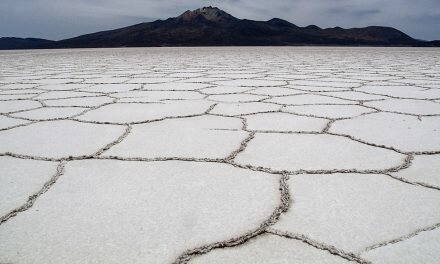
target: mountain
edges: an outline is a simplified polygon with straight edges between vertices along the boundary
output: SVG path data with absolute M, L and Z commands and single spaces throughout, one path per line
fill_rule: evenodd
M 276 18 L 266 21 L 257 21 L 237 18 L 215 7 L 204 7 L 191 11 L 187 11 L 177 17 L 145 23 L 117 29 L 89 34 L 54 42 L 47 43 L 36 48 L 90 48 L 113 47 L 179 46 L 265 46 L 272 45 L 276 46 L 299 45 L 340 45 L 373 46 L 438 46 L 438 42 L 430 42 L 417 40 L 396 29 L 389 27 L 372 26 L 363 28 L 344 29 L 339 27 L 323 29 L 314 25 L 300 27 L 282 19 Z
M 5 49 L 23 49 L 36 48 L 44 46 L 49 44 L 53 42 L 54 41 L 44 39 L 32 38 L 23 38 L 7 37 L 4 37 L 0 38 L 0 50 Z
M 430 42 L 432 46 L 436 47 L 440 47 L 440 40 L 435 40 Z

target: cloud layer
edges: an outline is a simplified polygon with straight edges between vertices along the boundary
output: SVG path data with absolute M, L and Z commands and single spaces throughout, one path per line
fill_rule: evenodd
M 346 0 L 276 0 L 272 1 L 260 0 L 113 0 L 0 0 L 0 36 L 39 37 L 53 39 L 61 39 L 92 32 L 126 26 L 137 23 L 176 16 L 185 11 L 209 5 L 216 6 L 237 17 L 259 20 L 267 20 L 274 17 L 279 17 L 301 26 L 313 24 L 323 27 L 359 27 L 371 25 L 379 25 L 395 27 L 416 38 L 429 40 L 440 39 L 440 0 Z

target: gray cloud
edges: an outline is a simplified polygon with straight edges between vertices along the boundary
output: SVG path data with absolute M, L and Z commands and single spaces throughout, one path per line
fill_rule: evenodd
M 353 16 L 365 18 L 363 17 L 370 17 L 375 15 L 379 15 L 380 14 L 380 10 L 378 9 L 368 9 L 364 10 L 360 10 L 356 11 L 353 12 Z
M 440 0 L 368 0 L 277 0 L 273 1 L 259 0 L 105 0 L 0 0 L 0 36 L 40 37 L 54 39 L 60 39 L 97 31 L 115 28 L 152 20 L 176 16 L 185 11 L 208 5 L 217 6 L 237 17 L 260 20 L 267 20 L 274 17 L 282 18 L 301 26 L 313 24 L 323 27 L 358 27 L 372 25 L 380 25 L 396 27 L 416 38 L 425 39 L 440 39 Z

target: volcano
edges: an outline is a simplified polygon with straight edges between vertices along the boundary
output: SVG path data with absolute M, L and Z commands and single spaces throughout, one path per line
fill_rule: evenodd
M 176 17 L 138 24 L 122 28 L 94 33 L 54 42 L 48 41 L 44 43 L 40 41 L 35 48 L 94 48 L 117 47 L 143 47 L 166 46 L 283 46 L 306 45 L 365 46 L 440 46 L 437 40 L 432 42 L 417 40 L 398 30 L 390 27 L 374 26 L 346 29 L 339 27 L 323 29 L 314 25 L 302 27 L 278 18 L 274 18 L 267 21 L 257 21 L 237 18 L 218 8 L 209 6 L 190 11 L 189 10 Z

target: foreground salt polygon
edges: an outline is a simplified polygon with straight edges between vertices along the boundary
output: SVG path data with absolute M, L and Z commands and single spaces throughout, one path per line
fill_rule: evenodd
M 190 247 L 194 247 L 239 235 L 249 229 L 256 228 L 272 211 L 279 199 L 278 186 L 278 176 L 236 168 L 230 165 L 210 163 L 196 163 L 177 161 L 155 162 L 142 162 L 102 160 L 100 161 L 74 161 L 67 165 L 64 174 L 50 192 L 43 196 L 34 207 L 12 220 L 4 224 L 0 230 L 0 254 L 2 262 L 23 263 L 79 263 L 83 261 L 90 263 L 170 263 L 180 253 Z
M 0 263 L 296 263 L 437 263 L 439 258 L 440 198 L 440 52 L 435 49 L 329 48 L 192 48 L 30 51 L 0 53 L 0 160 Z

